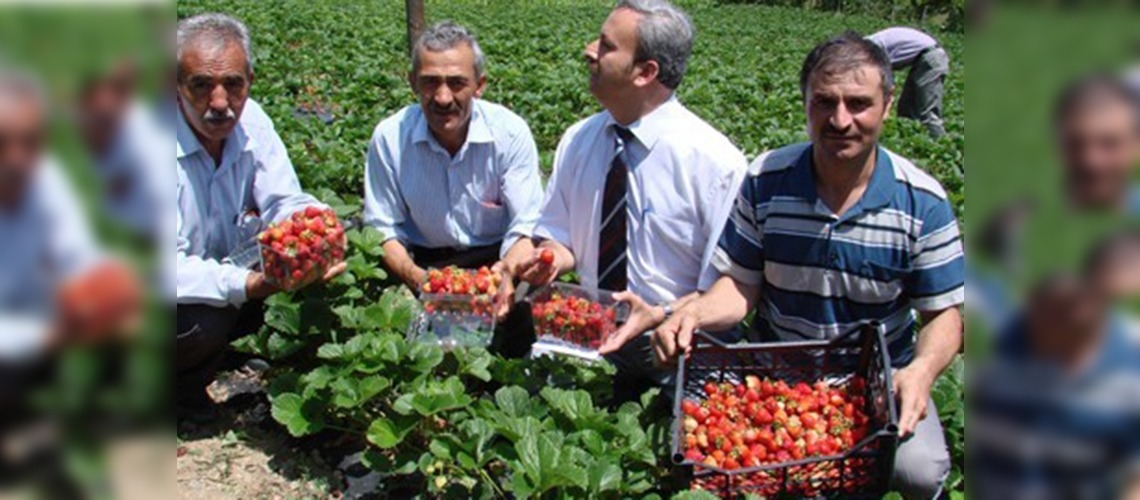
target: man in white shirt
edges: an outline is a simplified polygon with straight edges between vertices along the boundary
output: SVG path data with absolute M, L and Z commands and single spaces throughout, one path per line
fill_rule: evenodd
M 295 211 L 320 203 L 302 191 L 284 145 L 266 116 L 246 107 L 253 76 L 248 30 L 241 22 L 222 14 L 205 14 L 182 20 L 177 28 L 178 116 L 176 123 L 177 192 L 177 254 L 178 364 L 179 400 L 188 407 L 208 404 L 203 389 L 209 383 L 232 337 L 248 333 L 261 321 L 260 300 L 281 290 L 260 273 L 228 263 L 225 258 L 243 242 L 256 236 L 259 226 L 250 222 L 252 213 L 267 223 L 285 219 Z M 325 277 L 325 282 L 344 270 L 343 264 L 331 268 Z
M 910 70 L 897 104 L 898 116 L 917 120 L 921 122 L 935 138 L 945 135 L 945 131 L 942 118 L 942 101 L 944 93 L 944 81 L 949 69 L 949 57 L 933 37 L 919 30 L 905 27 L 890 27 L 866 37 L 882 47 L 887 54 L 893 69 L 898 70 L 909 66 Z
M 492 266 L 510 251 L 530 254 L 534 248 L 529 238 L 543 200 L 536 145 L 525 121 L 504 107 L 480 99 L 486 84 L 484 56 L 474 36 L 463 27 L 446 20 L 425 30 L 413 47 L 409 82 L 420 100 L 382 121 L 376 128 L 368 147 L 365 175 L 365 222 L 384 233 L 384 266 L 417 292 L 426 277 L 426 268 L 453 265 L 465 268 Z M 501 331 L 522 331 L 529 327 L 523 307 L 518 309 L 501 324 Z M 517 354 L 525 354 L 528 346 L 520 346 Z
M 671 384 L 671 372 L 654 368 L 646 332 L 713 282 L 717 275 L 709 262 L 747 165 L 745 157 L 729 140 L 682 105 L 674 94 L 682 79 L 692 47 L 693 28 L 686 14 L 665 0 L 628 0 L 620 2 L 603 24 L 599 38 L 586 46 L 585 55 L 590 67 L 590 90 L 606 110 L 575 124 L 564 134 L 555 156 L 554 170 L 535 232 L 538 249 L 504 265 L 511 274 L 535 285 L 549 284 L 557 275 L 576 270 L 584 286 L 618 291 L 617 297 L 632 304 L 630 319 L 600 349 L 620 370 L 615 379 L 615 399 L 631 399 L 648 386 Z M 544 264 L 541 255 L 546 250 L 554 252 L 553 264 Z

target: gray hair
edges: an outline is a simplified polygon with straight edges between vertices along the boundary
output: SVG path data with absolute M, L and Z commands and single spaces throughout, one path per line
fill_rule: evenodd
M 470 47 L 474 54 L 474 70 L 476 79 L 480 78 L 483 74 L 485 66 L 485 57 L 474 35 L 466 28 L 450 20 L 440 22 L 429 27 L 418 37 L 412 49 L 411 54 L 412 72 L 418 71 L 421 63 L 421 51 L 426 50 L 434 52 L 441 52 L 454 48 L 462 43 Z
M 657 80 L 670 89 L 675 89 L 680 85 L 687 67 L 687 61 L 692 51 L 694 28 L 690 19 L 686 13 L 666 0 L 620 0 L 615 9 L 622 8 L 629 9 L 642 15 L 637 27 L 637 46 L 635 54 L 635 61 L 640 62 L 651 60 L 656 61 L 660 68 Z
M 239 43 L 245 53 L 247 74 L 253 72 L 253 56 L 248 28 L 240 21 L 230 16 L 219 13 L 207 13 L 184 19 L 178 22 L 176 33 L 176 60 L 180 71 L 184 48 L 191 44 L 203 42 L 210 43 L 219 48 L 228 43 Z

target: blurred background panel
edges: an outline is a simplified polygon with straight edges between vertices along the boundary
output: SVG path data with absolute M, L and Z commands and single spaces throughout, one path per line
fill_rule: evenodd
M 155 248 L 164 244 L 161 227 L 167 222 L 155 201 L 175 143 L 165 120 L 171 78 L 174 14 L 174 2 L 100 4 L 0 4 L 0 73 L 29 75 L 42 86 L 46 105 L 46 139 L 36 153 L 57 165 L 75 200 L 46 199 L 47 206 L 76 204 L 76 224 L 92 232 L 101 259 L 116 266 L 96 266 L 92 272 L 42 284 L 54 292 L 56 303 L 49 304 L 42 344 L 15 357 L 0 346 L 0 402 L 0 497 L 61 498 L 168 498 L 174 495 L 173 440 L 153 430 L 168 421 L 171 306 L 166 303 L 164 276 L 169 274 Z M 108 290 L 125 291 L 130 319 L 107 327 L 101 317 L 80 315 L 76 325 L 71 319 L 74 305 L 103 307 Z M 5 245 L 22 246 L 55 230 L 49 223 L 28 234 L 5 234 Z M 0 323 L 19 314 L 0 302 Z M 27 266 L 26 262 L 3 261 L 0 266 Z

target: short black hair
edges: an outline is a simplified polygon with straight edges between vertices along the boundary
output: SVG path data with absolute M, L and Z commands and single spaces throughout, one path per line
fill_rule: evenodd
M 1076 110 L 1094 103 L 1106 100 L 1115 101 L 1128 107 L 1132 112 L 1135 129 L 1140 133 L 1140 95 L 1119 76 L 1108 72 L 1097 72 L 1077 79 L 1068 84 L 1062 91 L 1055 104 L 1053 112 L 1054 123 L 1059 124 L 1066 120 Z
M 893 75 L 889 59 L 884 49 L 876 43 L 864 37 L 856 31 L 849 30 L 839 35 L 828 39 L 815 46 L 809 53 L 802 66 L 800 74 L 800 88 L 803 98 L 807 99 L 807 88 L 810 78 L 817 73 L 836 74 L 854 69 L 867 63 L 878 68 L 882 79 L 882 87 L 884 98 L 893 92 Z

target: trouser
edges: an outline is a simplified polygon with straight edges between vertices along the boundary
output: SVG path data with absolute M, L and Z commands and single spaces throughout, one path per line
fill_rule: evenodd
M 942 116 L 942 103 L 944 92 L 944 81 L 949 69 L 949 59 L 945 51 L 938 46 L 921 53 L 913 62 L 897 104 L 898 116 L 917 120 L 925 126 L 931 135 L 937 138 L 945 134 Z
M 507 358 L 520 358 L 527 355 L 536 339 L 532 315 L 529 307 L 522 307 L 516 304 L 504 320 L 497 323 L 490 350 Z M 476 268 L 493 265 L 499 258 L 501 243 L 460 250 L 449 248 L 430 248 L 411 246 L 408 250 L 417 266 L 439 268 L 453 265 L 462 268 Z
M 207 402 L 205 388 L 210 384 L 221 365 L 230 344 L 233 340 L 258 331 L 264 321 L 264 303 L 260 301 L 246 303 L 241 309 L 232 306 L 218 307 L 203 305 L 177 305 L 177 361 L 177 395 L 180 403 L 193 405 Z
M 890 489 L 899 492 L 906 500 L 930 499 L 938 497 L 942 493 L 943 484 L 949 473 L 951 466 L 951 460 L 936 407 L 932 399 L 928 404 L 926 417 L 918 423 L 913 435 L 900 443 L 896 452 L 894 471 L 891 481 Z

